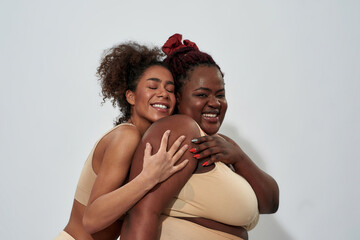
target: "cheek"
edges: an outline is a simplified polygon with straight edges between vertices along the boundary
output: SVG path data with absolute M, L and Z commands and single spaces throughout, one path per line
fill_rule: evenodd
M 140 99 L 144 100 L 145 99 L 150 97 L 150 93 L 148 91 L 144 90 L 143 91 L 139 91 L 137 94 L 137 98 Z
M 223 106 L 225 113 L 226 111 L 228 106 L 227 101 L 224 101 Z
M 204 106 L 202 102 L 200 101 L 191 101 L 187 107 L 187 113 L 193 117 L 195 119 L 199 118 L 200 114 L 201 115 L 203 107 Z
M 172 108 L 174 108 L 176 104 L 176 99 L 175 95 L 170 95 L 170 99 L 172 106 Z
M 193 100 L 188 98 L 184 98 L 182 99 L 181 100 L 178 105 L 179 112 L 185 114 L 189 116 L 193 116 L 192 112 L 194 109 L 194 102 L 190 100 Z
M 226 101 L 225 100 L 222 104 L 221 111 L 223 116 L 225 116 L 227 109 L 228 106 Z

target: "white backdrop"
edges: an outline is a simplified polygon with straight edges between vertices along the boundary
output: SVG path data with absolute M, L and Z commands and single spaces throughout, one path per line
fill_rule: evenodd
M 176 32 L 182 33 L 184 37 L 196 42 L 201 49 L 213 55 L 225 73 L 226 88 L 229 105 L 228 112 L 221 131 L 236 140 L 258 165 L 276 179 L 281 191 L 279 211 L 275 214 L 262 216 L 258 225 L 250 234 L 250 239 L 298 240 L 307 239 L 360 239 L 359 222 L 359 208 L 360 112 L 359 100 L 360 80 L 360 2 L 347 0 L 329 1 L 325 0 L 299 1 L 212 1 L 208 0 L 158 1 L 98 1 L 0 0 L 0 24 L 1 28 L 0 49 L 1 86 L 0 91 L 1 168 L 0 181 L 0 239 L 52 239 L 65 225 L 69 217 L 76 185 L 83 163 L 96 140 L 111 127 L 117 113 L 108 102 L 101 108 L 100 88 L 94 75 L 103 50 L 123 41 L 132 40 L 161 46 L 170 35 Z

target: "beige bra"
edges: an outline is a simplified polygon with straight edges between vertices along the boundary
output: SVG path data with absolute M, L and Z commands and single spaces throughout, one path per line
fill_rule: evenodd
M 192 175 L 176 197 L 174 198 L 172 202 L 164 211 L 165 215 L 176 217 L 203 217 L 223 223 L 235 226 L 241 226 L 249 230 L 255 227 L 259 218 L 258 204 L 256 195 L 249 183 L 244 178 L 233 171 L 226 165 L 221 162 L 216 162 L 214 168 L 208 172 L 196 174 Z M 201 135 L 205 134 L 201 131 Z

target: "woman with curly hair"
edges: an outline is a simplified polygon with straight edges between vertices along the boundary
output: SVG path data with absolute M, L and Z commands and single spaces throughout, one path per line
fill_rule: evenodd
M 96 143 L 84 165 L 77 187 L 70 218 L 64 230 L 54 239 L 58 240 L 77 239 L 87 240 L 96 239 L 118 239 L 122 223 L 122 216 L 155 185 L 181 169 L 186 165 L 187 161 L 174 165 L 180 156 L 185 152 L 187 144 L 179 148 L 185 137 L 180 136 L 168 150 L 167 145 L 170 132 L 166 131 L 162 136 L 161 145 L 157 153 L 151 156 L 151 144 L 146 144 L 143 169 L 139 175 L 130 182 L 126 183 L 133 155 L 144 132 L 155 121 L 172 114 L 175 105 L 174 84 L 172 74 L 165 65 L 161 62 L 162 54 L 159 48 L 149 48 L 133 42 L 129 42 L 114 47 L 107 51 L 97 71 L 102 88 L 103 100 L 110 100 L 114 106 L 118 106 L 122 114 L 116 123 L 115 127 L 108 132 Z
M 130 211 L 122 226 L 121 240 L 157 239 L 172 240 L 204 239 L 211 240 L 223 240 L 227 239 L 242 240 L 248 239 L 247 231 L 255 227 L 259 217 L 259 213 L 273 213 L 277 211 L 279 198 L 279 191 L 276 181 L 269 175 L 256 166 L 251 160 L 233 140 L 228 137 L 218 133 L 226 113 L 227 107 L 223 74 L 211 56 L 199 50 L 195 43 L 185 39 L 183 43 L 181 34 L 175 34 L 169 38 L 163 47 L 163 51 L 168 55 L 165 61 L 170 67 L 176 84 L 177 112 L 183 115 L 175 115 L 163 118 L 153 124 L 144 135 L 134 156 L 130 174 L 130 180 L 142 171 L 143 150 L 146 142 L 150 142 L 156 150 L 159 144 L 155 144 L 166 129 L 171 129 L 173 136 L 185 135 L 187 139 L 193 139 L 193 146 L 179 161 L 186 158 L 191 159 L 184 169 L 176 173 L 163 182 L 159 184 L 135 205 Z

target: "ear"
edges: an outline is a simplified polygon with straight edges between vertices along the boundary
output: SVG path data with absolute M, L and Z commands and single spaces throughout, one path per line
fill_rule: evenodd
M 135 93 L 133 91 L 129 90 L 127 90 L 126 93 L 125 92 L 127 102 L 131 105 L 135 105 L 135 99 L 136 101 L 135 97 Z

